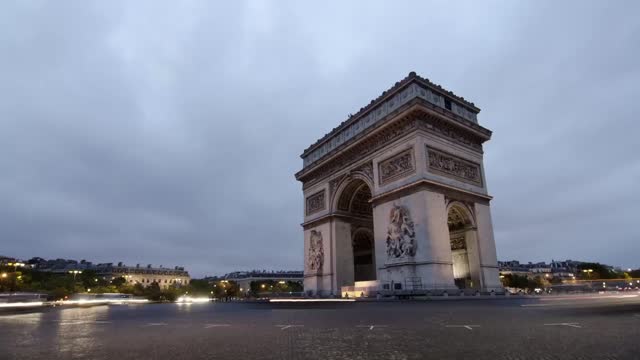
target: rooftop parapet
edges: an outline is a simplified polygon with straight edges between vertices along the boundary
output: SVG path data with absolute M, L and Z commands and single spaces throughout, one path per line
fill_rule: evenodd
M 427 79 L 418 76 L 415 72 L 411 72 L 407 77 L 397 83 L 368 104 L 320 139 L 306 149 L 301 156 L 303 160 L 303 169 L 320 159 L 333 150 L 377 123 L 388 115 L 414 99 L 419 98 L 448 111 L 454 119 L 458 117 L 471 122 L 477 124 L 477 114 L 481 111 L 474 104 L 431 82 Z

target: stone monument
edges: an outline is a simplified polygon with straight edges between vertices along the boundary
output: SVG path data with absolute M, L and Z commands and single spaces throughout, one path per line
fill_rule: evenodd
M 304 215 L 305 291 L 315 296 L 340 296 L 348 293 L 372 295 L 385 292 L 454 290 L 459 289 L 487 292 L 502 290 L 499 279 L 488 192 L 483 167 L 483 143 L 490 139 L 492 132 L 478 124 L 477 115 L 481 109 L 413 72 L 302 152 L 303 168 L 295 178 L 303 183 L 304 201 Z

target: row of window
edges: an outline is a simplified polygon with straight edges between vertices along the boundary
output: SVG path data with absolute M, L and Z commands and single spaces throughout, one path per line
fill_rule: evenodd
M 146 283 L 150 283 L 155 282 L 159 284 L 163 284 L 161 283 L 168 284 L 183 283 L 183 279 L 167 279 L 161 280 L 163 279 L 150 279 L 146 278 L 148 279 L 136 280 L 130 279 L 129 282 L 132 283 L 137 282 Z M 184 282 L 187 283 L 186 279 Z

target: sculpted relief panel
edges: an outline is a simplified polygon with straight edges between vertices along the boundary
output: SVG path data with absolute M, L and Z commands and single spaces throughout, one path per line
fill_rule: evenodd
M 405 257 L 414 256 L 416 252 L 416 245 L 414 224 L 410 216 L 409 210 L 405 207 L 401 206 L 393 206 L 390 212 L 390 222 L 388 229 L 386 240 L 387 251 L 388 259 L 396 259 Z
M 404 151 L 397 155 L 383 161 L 378 164 L 379 181 L 380 185 L 386 184 L 396 179 L 404 176 L 415 171 L 415 165 L 413 148 Z
M 431 115 L 425 115 L 421 117 L 420 128 L 424 129 L 441 137 L 454 142 L 460 145 L 467 147 L 476 151 L 482 152 L 482 141 L 478 137 L 468 133 L 455 126 L 452 125 L 443 120 Z
M 312 230 L 311 229 L 310 236 L 308 255 L 307 262 L 309 270 L 314 272 L 318 272 L 322 270 L 324 260 L 323 241 L 322 234 L 320 231 Z
M 480 166 L 477 164 L 463 159 L 448 153 L 427 146 L 428 160 L 428 164 L 429 171 L 447 177 L 460 181 L 466 182 L 474 185 L 482 187 L 482 180 Z
M 314 213 L 325 209 L 325 190 L 316 193 L 306 198 L 306 214 L 309 215 Z

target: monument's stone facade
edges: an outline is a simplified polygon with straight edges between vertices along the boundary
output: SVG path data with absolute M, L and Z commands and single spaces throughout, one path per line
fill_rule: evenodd
M 468 289 L 484 291 L 501 290 L 487 188 L 483 165 L 483 143 L 491 138 L 491 132 L 477 123 L 477 115 L 480 110 L 473 104 L 412 73 L 308 148 L 302 153 L 304 168 L 295 175 L 303 184 L 305 207 L 304 230 L 305 274 L 304 287 L 308 293 L 321 296 L 341 295 L 348 289 L 370 293 L 375 292 L 414 290 L 443 290 Z

